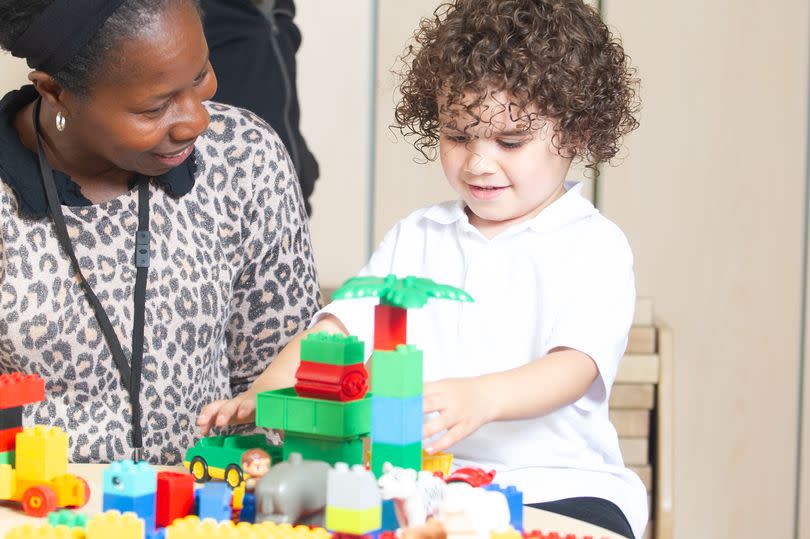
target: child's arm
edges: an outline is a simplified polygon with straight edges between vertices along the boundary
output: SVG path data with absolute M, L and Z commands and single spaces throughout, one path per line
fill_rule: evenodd
M 308 334 L 322 331 L 347 334 L 346 330 L 342 323 L 334 316 L 327 314 L 311 328 L 300 333 L 285 346 L 262 374 L 258 376 L 246 391 L 230 399 L 211 402 L 203 408 L 198 417 L 196 422 L 203 436 L 208 435 L 212 427 L 222 427 L 230 424 L 249 423 L 255 419 L 256 395 L 260 392 L 294 386 L 296 381 L 295 377 L 300 361 L 300 342 Z
M 524 419 L 543 416 L 580 399 L 598 376 L 597 364 L 587 354 L 568 348 L 556 348 L 545 356 L 518 368 L 471 378 L 448 379 L 424 384 L 424 413 L 439 412 L 438 416 L 425 424 L 422 435 L 426 439 L 446 429 L 448 432 L 425 449 L 430 453 L 440 452 L 470 435 L 483 425 L 494 421 Z

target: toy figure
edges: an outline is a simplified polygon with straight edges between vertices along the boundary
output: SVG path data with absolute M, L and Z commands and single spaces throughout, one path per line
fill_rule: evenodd
M 270 468 L 271 462 L 271 457 L 267 452 L 261 449 L 252 449 L 245 452 L 242 456 L 241 464 L 243 472 L 250 476 L 246 481 L 246 491 L 253 491 L 259 479 L 265 475 Z

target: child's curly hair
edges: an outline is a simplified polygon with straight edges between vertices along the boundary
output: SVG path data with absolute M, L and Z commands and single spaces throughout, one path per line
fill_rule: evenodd
M 597 174 L 597 164 L 608 161 L 617 154 L 622 137 L 639 126 L 634 116 L 639 107 L 635 71 L 618 40 L 614 38 L 596 11 L 579 0 L 458 0 L 438 6 L 432 18 L 422 19 L 414 37 L 416 44 L 409 47 L 402 59 L 406 64 L 400 87 L 402 97 L 395 110 L 396 127 L 406 136 L 415 136 L 414 146 L 429 160 L 435 159 L 440 130 L 438 96 L 447 97 L 440 112 L 453 116 L 462 109 L 478 120 L 473 111 L 492 93 L 505 90 L 512 101 L 506 106 L 514 118 L 517 112 L 532 130 L 538 129 L 546 118 L 556 121 L 554 143 L 560 151 L 587 161 L 587 167 Z

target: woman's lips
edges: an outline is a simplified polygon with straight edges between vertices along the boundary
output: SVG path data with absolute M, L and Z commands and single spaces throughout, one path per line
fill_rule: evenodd
M 154 153 L 156 159 L 165 165 L 172 168 L 177 166 L 186 160 L 193 150 L 194 144 L 189 144 L 185 149 L 178 153 L 168 155 L 164 154 Z

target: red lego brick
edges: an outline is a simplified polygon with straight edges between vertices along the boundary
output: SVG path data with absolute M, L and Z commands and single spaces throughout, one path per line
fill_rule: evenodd
M 395 350 L 398 345 L 406 344 L 407 334 L 407 312 L 405 309 L 388 305 L 379 304 L 375 307 L 374 338 L 374 350 Z
M 12 408 L 43 401 L 45 398 L 45 387 L 44 380 L 37 375 L 33 374 L 28 375 L 18 372 L 0 375 L 0 408 Z
M 0 452 L 3 452 L 15 450 L 16 446 L 16 435 L 23 431 L 22 427 L 17 427 L 8 429 L 0 430 Z
M 296 374 L 296 381 L 295 390 L 298 396 L 343 402 L 361 399 L 365 396 L 368 390 L 368 372 L 362 363 L 344 366 L 306 361 L 301 361 Z
M 162 471 L 157 473 L 157 482 L 156 505 L 155 523 L 157 527 L 165 527 L 171 524 L 176 518 L 184 518 L 191 513 L 194 502 L 194 479 L 192 474 L 176 472 Z

